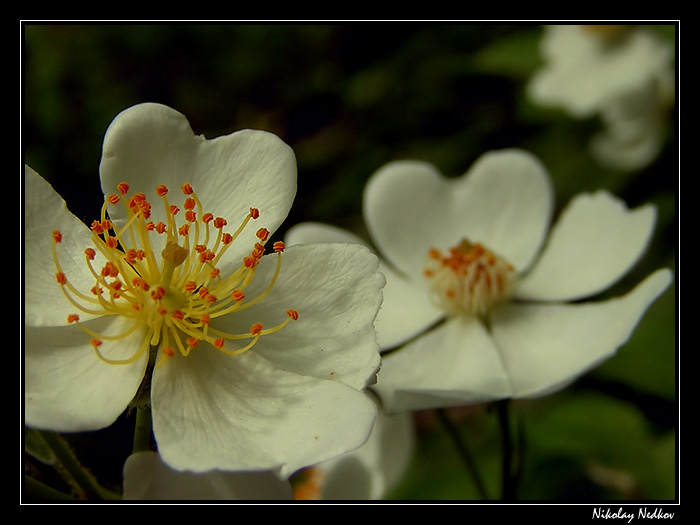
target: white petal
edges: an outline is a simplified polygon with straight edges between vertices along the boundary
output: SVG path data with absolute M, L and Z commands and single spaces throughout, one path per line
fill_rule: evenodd
M 415 431 L 412 413 L 407 412 L 391 415 L 387 415 L 380 411 L 372 432 L 366 443 L 356 450 L 312 467 L 320 472 L 321 500 L 381 500 L 402 478 L 414 456 L 415 448 Z
M 123 500 L 263 500 L 292 500 L 292 494 L 289 482 L 280 480 L 276 475 L 270 472 L 247 472 L 233 473 L 214 471 L 200 474 L 176 471 L 167 466 L 155 452 L 139 452 L 128 457 L 124 467 Z
M 52 257 L 53 231 L 58 229 L 63 235 L 63 240 L 57 247 L 58 258 L 62 269 L 71 283 L 80 290 L 88 292 L 95 283 L 95 279 L 90 273 L 85 260 L 84 250 L 92 245 L 91 232 L 79 219 L 69 212 L 64 201 L 45 180 L 29 167 L 25 165 L 24 245 L 25 323 L 37 326 L 44 325 L 65 326 L 68 313 L 76 313 L 76 309 L 65 297 L 56 280 L 57 270 Z M 82 319 L 88 319 L 90 315 L 84 314 Z M 102 264 L 96 260 L 95 265 Z
M 143 192 L 152 199 L 152 209 L 156 223 L 163 208 L 154 191 L 157 185 L 164 184 L 170 189 L 169 200 L 180 207 L 184 197 L 180 191 L 182 184 L 191 183 L 206 212 L 210 212 L 227 220 L 233 232 L 248 214 L 250 207 L 257 207 L 261 212 L 255 228 L 247 228 L 226 256 L 238 260 L 249 252 L 255 241 L 254 233 L 261 226 L 273 232 L 287 216 L 296 192 L 296 161 L 292 149 L 276 136 L 263 131 L 245 130 L 209 140 L 200 135 L 195 136 L 186 118 L 175 110 L 162 105 L 149 103 L 134 106 L 120 113 L 109 126 L 105 136 L 100 171 L 103 190 L 106 195 L 114 193 L 117 183 L 126 182 L 130 184 L 130 193 Z M 118 215 L 124 207 L 116 206 L 109 209 Z
M 477 403 L 511 396 L 512 390 L 497 349 L 492 339 L 482 324 L 474 317 L 461 316 L 453 318 L 412 342 L 384 357 L 377 383 L 373 388 L 381 398 L 384 410 L 390 413 L 403 411 Z
M 505 258 L 519 270 L 526 268 L 539 249 L 549 224 L 552 205 L 552 192 L 546 171 L 536 158 L 524 151 L 504 150 L 483 155 L 465 176 L 452 179 L 443 178 L 432 165 L 416 162 L 394 162 L 385 166 L 372 176 L 366 188 L 364 198 L 364 213 L 370 233 L 380 252 L 392 264 L 412 278 L 419 280 L 425 259 L 430 248 L 446 249 L 456 245 L 465 237 L 472 242 L 480 242 L 497 254 Z
M 542 395 L 562 387 L 615 353 L 628 339 L 649 305 L 669 286 L 672 276 L 669 270 L 659 270 L 648 277 L 631 292 L 623 297 L 596 303 L 539 305 L 510 304 L 501 310 L 494 312 L 492 319 L 492 333 L 501 351 L 517 397 Z
M 109 364 L 99 359 L 89 342 L 91 337 L 74 325 L 59 327 L 28 328 L 25 332 L 25 385 L 25 421 L 28 426 L 56 431 L 75 432 L 104 428 L 114 422 L 133 398 L 143 378 L 148 356 L 148 352 L 132 364 L 124 365 Z M 103 345 L 108 357 L 125 359 L 134 355 L 143 341 L 144 335 L 140 330 L 118 342 L 105 341 Z M 125 321 L 117 317 L 96 319 L 85 323 L 88 327 L 106 334 L 123 332 L 126 327 Z
M 646 205 L 630 211 L 623 202 L 603 191 L 592 194 L 583 194 L 576 197 L 564 211 L 552 231 L 546 246 L 531 272 L 523 278 L 517 293 L 518 297 L 526 299 L 566 301 L 590 296 L 606 289 L 620 278 L 634 265 L 645 250 L 653 232 L 656 214 L 653 205 Z
M 427 292 L 423 283 L 417 283 L 405 276 L 396 272 L 380 259 L 379 270 L 386 278 L 386 285 L 383 290 L 383 301 L 375 322 L 379 346 L 383 350 L 396 347 L 419 334 L 444 317 L 444 313 L 427 300 Z M 367 244 L 363 239 L 346 230 L 328 225 L 315 223 L 304 223 L 293 226 L 284 238 L 288 244 L 322 242 L 345 242 L 363 245 Z
M 226 355 L 211 347 L 199 345 L 187 358 L 177 354 L 155 370 L 152 387 L 153 427 L 159 451 L 164 461 L 174 469 L 201 472 L 214 469 L 233 471 L 248 470 L 279 470 L 280 476 L 287 476 L 298 469 L 342 454 L 359 446 L 367 439 L 376 417 L 376 407 L 367 395 L 337 381 L 323 380 L 279 369 L 253 350 L 234 357 Z
M 283 254 L 280 274 L 270 293 L 257 305 L 226 317 L 213 326 L 235 333 L 247 332 L 254 323 L 259 322 L 265 327 L 273 327 L 287 319 L 286 310 L 293 309 L 298 311 L 299 319 L 290 323 L 283 329 L 263 337 L 253 350 L 280 367 L 306 375 L 343 382 L 357 389 L 363 389 L 369 382 L 373 382 L 380 360 L 374 325 L 374 321 L 381 302 L 384 277 L 377 271 L 378 259 L 363 246 L 340 244 L 291 245 Z M 253 281 L 245 290 L 246 300 L 254 298 L 270 281 L 277 259 L 276 253 L 262 257 Z

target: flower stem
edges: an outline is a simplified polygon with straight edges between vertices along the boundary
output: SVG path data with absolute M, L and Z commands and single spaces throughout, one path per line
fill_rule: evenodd
M 49 447 L 60 463 L 64 467 L 76 484 L 83 492 L 87 499 L 96 500 L 104 500 L 106 495 L 95 479 L 80 463 L 62 437 L 52 432 L 41 432 L 41 437 Z
M 458 429 L 445 409 L 441 408 L 435 410 L 438 417 L 446 429 L 453 441 L 476 487 L 477 492 L 482 500 L 488 500 L 489 498 L 476 464 L 469 450 L 461 436 Z
M 137 409 L 132 451 L 135 453 L 137 452 L 150 451 L 151 435 L 151 413 L 149 407 L 141 407 Z
M 522 429 L 519 433 L 519 437 L 517 443 L 517 459 L 515 453 L 514 442 L 510 426 L 510 408 L 509 400 L 506 399 L 495 402 L 501 434 L 501 451 L 502 455 L 501 476 L 502 481 L 501 488 L 501 497 L 503 501 L 512 501 L 516 499 L 517 488 L 522 468 L 524 449 L 524 441 Z

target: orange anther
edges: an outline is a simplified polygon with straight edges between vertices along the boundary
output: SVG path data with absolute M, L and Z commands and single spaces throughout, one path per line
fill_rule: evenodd
M 93 295 L 98 296 L 102 294 L 102 290 L 98 285 L 94 285 L 90 290 Z
M 244 266 L 247 268 L 251 269 L 255 268 L 256 265 L 257 267 L 258 260 L 257 258 L 250 256 L 244 258 Z
M 134 249 L 130 249 L 126 251 L 125 256 L 125 261 L 129 263 L 130 264 L 134 264 L 137 260 L 137 251 Z
M 209 292 L 207 288 L 205 286 L 201 286 L 198 292 L 199 296 L 203 299 L 207 296 Z
M 224 219 L 220 217 L 217 217 L 214 222 L 214 226 L 218 229 L 220 229 L 224 227 L 227 223 L 228 222 Z
M 110 248 L 114 249 L 118 247 L 119 243 L 116 238 L 112 237 L 107 237 L 105 240 L 106 245 Z
M 158 286 L 152 291 L 151 295 L 153 299 L 157 301 L 158 300 L 162 299 L 166 294 L 166 293 L 165 289 L 159 286 Z
M 245 297 L 244 293 L 240 290 L 236 289 L 232 291 L 232 298 L 237 302 L 241 302 Z
M 232 242 L 233 238 L 233 236 L 232 235 L 228 233 L 224 233 L 222 237 L 222 243 L 226 245 L 230 244 Z
M 197 338 L 193 337 L 189 337 L 188 339 L 187 337 L 186 343 L 189 348 L 193 348 L 197 346 L 199 342 L 199 341 Z
M 56 244 L 60 243 L 62 240 L 62 234 L 58 230 L 54 230 L 52 236 L 53 234 L 53 239 Z
M 167 346 L 162 348 L 162 351 L 166 356 L 170 357 L 174 356 L 174 348 L 169 346 Z
M 117 188 L 122 195 L 125 195 L 129 190 L 129 186 L 127 183 L 123 182 L 122 182 L 117 185 Z
M 102 345 L 102 341 L 97 339 L 91 339 L 90 344 L 95 348 L 97 348 L 101 346 Z
M 213 343 L 213 347 L 214 346 L 219 349 L 223 347 L 225 343 L 225 339 L 221 338 L 217 338 Z
M 119 203 L 120 199 L 120 197 L 119 196 L 115 194 L 112 194 L 106 199 L 109 203 L 114 205 Z
M 299 316 L 299 315 L 298 311 L 290 309 L 286 311 L 287 315 L 293 320 L 295 321 L 298 320 Z
M 176 320 L 183 320 L 184 318 L 184 314 L 179 310 L 175 310 L 171 315 L 172 318 Z
M 103 233 L 103 230 L 102 225 L 100 221 L 94 220 L 91 226 L 91 230 L 96 234 L 99 235 Z
M 204 223 L 208 223 L 211 222 L 214 218 L 212 213 L 207 212 L 202 216 L 202 220 Z
M 202 324 L 208 325 L 210 322 L 210 316 L 207 314 L 201 314 L 200 316 L 200 320 Z
M 189 222 L 195 222 L 196 218 L 196 213 L 190 210 L 188 210 L 185 214 L 185 219 Z
M 204 299 L 207 303 L 213 303 L 217 301 L 218 300 L 217 297 L 212 294 L 209 294 L 205 296 Z
M 211 278 L 215 278 L 219 277 L 220 273 L 220 270 L 216 268 L 214 268 L 210 273 Z
M 163 316 L 167 315 L 168 312 L 166 308 L 162 307 L 157 307 L 156 310 L 159 315 Z
M 155 227 L 155 231 L 160 234 L 162 234 L 166 232 L 167 228 L 166 224 L 162 222 L 158 222 Z
M 155 229 L 155 225 L 154 223 L 149 221 L 150 222 L 147 222 L 145 226 L 146 226 L 147 231 L 154 231 Z
M 189 226 L 190 225 L 186 224 L 180 227 L 178 231 L 181 236 L 185 237 L 188 235 L 189 231 Z
M 259 210 L 256 208 L 251 207 L 250 209 L 250 213 L 249 214 L 252 219 L 257 219 L 259 216 Z
M 78 322 L 79 318 L 80 317 L 76 314 L 71 314 L 67 316 L 67 321 L 69 324 L 74 322 Z
M 251 256 L 258 259 L 262 257 L 264 254 L 265 249 L 263 245 L 256 243 L 253 250 L 251 254 Z
M 280 241 L 278 241 L 273 244 L 273 250 L 277 253 L 283 252 L 285 248 L 285 246 L 284 242 Z
M 187 184 L 183 184 L 181 188 L 182 192 L 186 195 L 191 195 L 193 192 L 194 191 L 192 187 L 189 183 L 185 183 Z
M 187 210 L 192 210 L 195 208 L 196 204 L 195 200 L 192 198 L 187 198 L 184 203 L 184 208 Z
M 107 262 L 101 271 L 101 275 L 104 277 L 116 277 L 119 273 L 118 268 L 111 262 Z
M 263 329 L 263 325 L 260 323 L 256 323 L 252 325 L 250 332 L 253 335 L 259 335 L 260 333 Z
M 160 185 L 156 187 L 156 192 L 160 197 L 167 195 L 168 191 L 167 187 L 164 185 Z
M 144 250 L 137 250 L 137 259 L 139 260 L 143 260 L 146 256 L 146 254 Z
M 189 292 L 193 292 L 197 289 L 197 285 L 196 282 L 192 281 L 189 281 L 185 283 L 184 287 L 185 291 Z
M 266 241 L 269 236 L 269 232 L 266 228 L 261 228 L 256 232 L 256 236 L 262 241 Z
M 179 212 L 179 208 L 178 207 L 174 205 L 170 205 L 169 209 L 170 213 L 174 216 L 175 215 Z

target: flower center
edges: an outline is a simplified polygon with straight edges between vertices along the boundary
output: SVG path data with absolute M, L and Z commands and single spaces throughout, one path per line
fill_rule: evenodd
M 244 291 L 254 277 L 259 260 L 264 254 L 269 231 L 261 227 L 256 234 L 258 239 L 251 252 L 230 275 L 222 275 L 217 265 L 221 258 L 248 224 L 259 217 L 258 209 L 252 208 L 234 233 L 225 232 L 226 220 L 203 212 L 202 205 L 189 183 L 182 186 L 184 212 L 168 202 L 166 186 L 156 187 L 156 193 L 162 200 L 166 215 L 166 222 L 150 222 L 151 205 L 140 192 L 128 198 L 129 185 L 122 183 L 117 186 L 118 192 L 106 198 L 99 221 L 94 221 L 91 227 L 93 244 L 84 251 L 86 263 L 95 280 L 94 286 L 88 291 L 77 290 L 69 281 L 60 264 L 57 247 L 62 242 L 62 233 L 54 231 L 53 257 L 57 272 L 56 278 L 65 295 L 78 311 L 97 316 L 118 315 L 132 321 L 123 333 L 109 336 L 95 332 L 80 322 L 78 313 L 68 316 L 68 323 L 77 323 L 91 338 L 91 343 L 100 359 L 111 364 L 126 364 L 134 362 L 152 347 L 161 347 L 159 363 L 178 352 L 186 357 L 201 341 L 228 355 L 238 355 L 253 347 L 261 337 L 282 329 L 289 321 L 298 319 L 298 312 L 290 309 L 282 323 L 267 329 L 257 321 L 244 333 L 227 333 L 211 326 L 212 320 L 247 308 L 262 300 L 272 289 L 279 273 L 284 243 L 274 242 L 273 251 L 277 253 L 277 267 L 267 287 L 257 296 L 247 299 Z M 140 328 L 146 332 L 143 342 L 133 355 L 120 359 L 108 359 L 101 351 L 102 345 L 125 338 Z M 121 204 L 126 208 L 127 220 L 118 230 L 108 217 L 108 207 Z M 153 242 L 156 236 L 165 236 L 165 248 L 158 254 Z M 98 252 L 105 263 L 101 268 L 94 266 Z M 178 224 L 178 215 L 184 219 Z
M 479 243 L 473 244 L 464 238 L 457 246 L 450 248 L 447 255 L 435 248 L 429 250 L 424 267 L 424 274 L 429 283 L 431 299 L 441 308 L 450 313 L 465 313 L 483 316 L 487 315 L 494 306 L 506 300 L 511 296 L 517 280 L 517 275 L 512 265 L 485 248 Z

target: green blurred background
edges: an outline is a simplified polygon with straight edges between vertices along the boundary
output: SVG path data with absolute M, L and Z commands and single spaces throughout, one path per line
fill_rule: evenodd
M 607 169 L 592 160 L 585 145 L 601 124 L 595 119 L 574 121 L 561 112 L 534 107 L 525 99 L 526 80 L 541 63 L 538 46 L 542 28 L 536 25 L 377 22 L 338 24 L 176 24 L 154 25 L 86 24 L 70 25 L 24 24 L 21 137 L 24 161 L 52 183 L 77 216 L 89 223 L 99 212 L 102 200 L 98 176 L 102 137 L 111 120 L 123 109 L 141 102 L 161 102 L 186 115 L 194 131 L 210 138 L 247 127 L 273 131 L 294 148 L 298 163 L 298 196 L 282 231 L 300 221 L 323 221 L 362 232 L 361 197 L 366 179 L 385 162 L 405 157 L 430 161 L 448 176 L 462 175 L 482 152 L 517 146 L 537 154 L 553 178 L 559 210 L 577 193 L 606 187 L 634 206 L 653 201 L 659 209 L 658 226 L 648 254 L 607 296 L 622 293 L 662 265 L 675 270 L 678 238 L 677 196 L 679 183 L 677 123 L 675 111 L 670 111 L 667 143 L 661 156 L 645 170 L 626 172 Z M 628 344 L 613 358 L 566 390 L 539 400 L 515 402 L 515 418 L 524 425 L 527 453 L 520 494 L 526 500 L 590 501 L 609 500 L 668 500 L 677 497 L 676 427 L 678 422 L 675 284 L 649 310 Z M 448 436 L 431 413 L 416 414 L 418 441 L 416 456 L 402 482 L 389 496 L 398 499 L 469 499 L 477 496 Z M 69 437 L 82 461 L 108 486 L 119 487 L 122 463 L 130 450 L 133 419 L 125 416 L 107 430 Z M 479 463 L 491 493 L 497 494 L 499 438 L 495 415 L 485 406 L 451 411 Z M 52 482 L 51 470 L 29 458 L 27 468 Z M 674 46 L 675 29 L 672 25 L 654 28 Z

